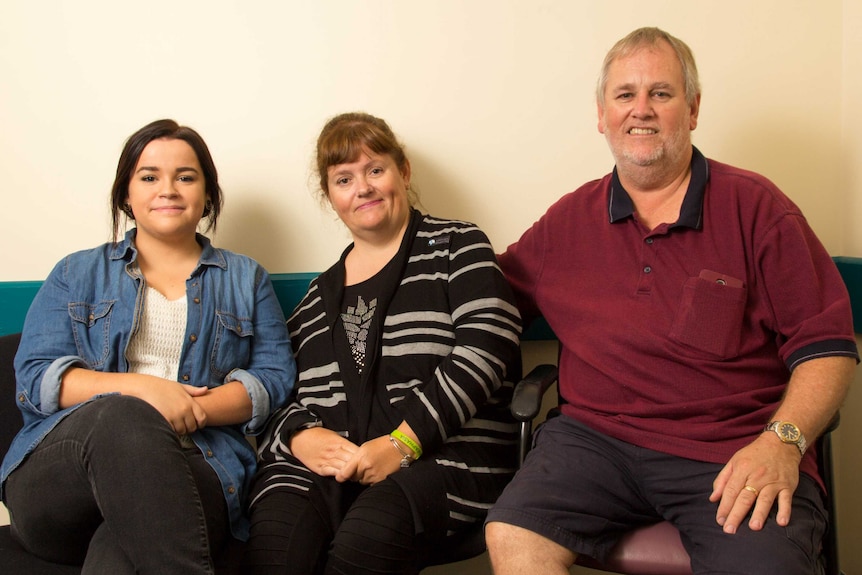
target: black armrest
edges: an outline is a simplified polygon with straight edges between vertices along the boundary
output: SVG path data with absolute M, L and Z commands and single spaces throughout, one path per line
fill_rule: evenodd
M 836 412 L 836 413 L 822 434 L 824 435 L 828 434 L 834 431 L 839 427 L 840 421 L 840 412 Z
M 556 366 L 547 364 L 537 366 L 523 379 L 516 385 L 511 403 L 511 411 L 516 420 L 523 422 L 532 421 L 538 414 L 541 408 L 543 396 L 547 390 L 557 379 L 558 371 Z
M 23 419 L 15 398 L 16 390 L 16 382 L 13 361 L 19 345 L 21 333 L 0 336 L 0 460 L 4 457 L 10 446 L 15 436 L 23 426 Z
M 840 421 L 840 412 L 837 412 L 817 441 L 817 460 L 818 470 L 826 490 L 826 495 L 825 499 L 828 518 L 827 528 L 822 541 L 822 553 L 826 569 L 825 575 L 843 575 L 839 565 L 837 526 L 837 509 L 834 486 L 835 480 L 835 473 L 833 467 L 832 438 L 831 434 L 838 428 Z

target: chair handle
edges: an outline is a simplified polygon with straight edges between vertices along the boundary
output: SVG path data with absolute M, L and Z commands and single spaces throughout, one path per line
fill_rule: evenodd
M 511 403 L 511 411 L 516 420 L 523 422 L 532 421 L 538 414 L 541 408 L 543 396 L 549 387 L 557 380 L 558 370 L 556 366 L 548 364 L 542 364 L 537 366 L 515 386 Z

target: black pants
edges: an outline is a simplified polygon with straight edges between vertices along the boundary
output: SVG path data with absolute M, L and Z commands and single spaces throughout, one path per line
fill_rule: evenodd
M 151 405 L 132 397 L 111 395 L 82 406 L 57 425 L 7 480 L 6 495 L 13 535 L 30 552 L 53 562 L 83 564 L 84 574 L 213 574 L 210 548 L 219 549 L 229 536 L 227 511 L 219 479 L 196 448 L 184 449 L 165 419 Z
M 457 503 L 448 498 L 444 471 L 430 459 L 424 459 L 370 487 L 351 482 L 339 483 L 332 478 L 309 474 L 296 460 L 280 465 L 264 466 L 259 473 L 284 478 L 285 485 L 268 485 L 260 490 L 251 505 L 251 529 L 242 572 L 247 575 L 411 575 L 428 565 L 438 562 L 439 557 L 466 537 L 464 529 L 471 524 L 453 520 Z M 422 493 L 409 498 L 404 489 L 406 483 Z M 481 528 L 483 516 L 474 522 L 475 529 Z M 472 490 L 465 490 L 465 498 L 476 497 Z M 258 476 L 259 486 L 265 484 L 264 477 Z
M 251 537 L 246 549 L 243 573 L 250 575 L 311 575 L 410 574 L 418 572 L 419 558 L 423 553 L 420 536 L 416 536 L 412 510 L 403 491 L 394 481 L 388 479 L 367 489 L 354 483 L 338 484 L 344 516 L 334 522 L 333 511 L 312 485 L 307 496 L 284 490 L 275 490 L 263 496 L 252 511 Z

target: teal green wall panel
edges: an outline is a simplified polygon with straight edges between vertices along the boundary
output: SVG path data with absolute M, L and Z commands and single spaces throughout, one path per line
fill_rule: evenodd
M 0 335 L 21 332 L 24 320 L 31 303 L 42 283 L 41 281 L 27 281 L 25 282 L 0 282 Z
M 280 274 L 271 274 L 272 283 L 277 296 L 280 302 L 285 318 L 289 317 L 292 313 L 296 306 L 305 294 L 311 280 L 317 277 L 318 273 L 282 273 Z
M 26 313 L 42 282 L 38 281 L 27 281 L 23 282 L 0 282 L 0 336 L 21 331 Z M 305 293 L 309 282 L 319 274 L 315 273 L 288 273 L 272 274 L 273 285 L 286 317 L 290 315 L 297 304 Z M 835 262 L 848 288 L 850 296 L 856 333 L 862 333 L 862 258 L 848 257 L 835 257 Z M 554 334 L 544 321 L 537 321 L 524 333 L 524 339 L 531 340 L 554 339 Z
M 848 290 L 850 297 L 853 316 L 853 322 L 856 333 L 862 333 L 862 258 L 850 257 L 835 257 L 834 260 L 843 278 Z

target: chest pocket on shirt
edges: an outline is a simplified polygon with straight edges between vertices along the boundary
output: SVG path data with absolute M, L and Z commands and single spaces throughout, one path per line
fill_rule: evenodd
M 244 319 L 223 311 L 217 311 L 217 325 L 211 359 L 212 378 L 219 383 L 223 382 L 226 375 L 235 368 L 247 368 L 249 363 L 253 336 L 253 322 L 249 319 Z
M 729 359 L 738 355 L 740 347 L 747 292 L 742 282 L 735 278 L 704 270 L 699 277 L 691 277 L 686 282 L 670 334 L 671 339 L 688 347 L 705 353 L 719 359 Z
M 111 312 L 114 304 L 114 300 L 93 304 L 82 302 L 73 302 L 68 304 L 68 309 L 77 350 L 77 354 L 87 362 L 89 369 L 99 369 L 107 359 L 109 350 Z

